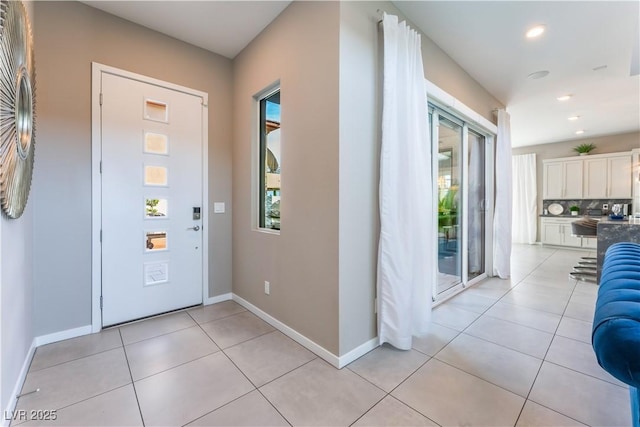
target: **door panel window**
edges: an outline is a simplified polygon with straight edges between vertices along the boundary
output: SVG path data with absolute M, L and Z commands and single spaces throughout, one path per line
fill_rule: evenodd
M 144 172 L 144 185 L 149 186 L 168 186 L 168 171 L 166 167 L 160 166 L 145 165 Z
M 168 218 L 168 203 L 167 199 L 159 198 L 145 198 L 145 218 L 149 219 Z
M 163 261 L 161 262 L 149 262 L 144 264 L 144 277 L 145 279 L 144 286 L 148 286 L 157 285 L 169 282 L 169 261 Z
M 144 153 L 151 154 L 156 154 L 165 155 L 169 154 L 168 139 L 167 135 L 157 133 L 149 132 L 145 132 L 144 143 Z
M 146 99 L 144 107 L 144 118 L 148 120 L 156 121 L 161 122 L 168 122 L 168 107 L 167 103 L 150 99 Z
M 145 245 L 146 251 L 153 251 L 164 250 L 168 249 L 167 232 L 165 231 L 149 231 L 145 233 Z

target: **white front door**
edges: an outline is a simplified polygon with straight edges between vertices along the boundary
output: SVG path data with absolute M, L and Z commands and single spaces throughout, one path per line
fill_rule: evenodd
M 103 71 L 101 75 L 101 165 L 102 325 L 107 326 L 202 303 L 203 275 L 203 223 L 201 219 L 203 204 L 203 97 Z

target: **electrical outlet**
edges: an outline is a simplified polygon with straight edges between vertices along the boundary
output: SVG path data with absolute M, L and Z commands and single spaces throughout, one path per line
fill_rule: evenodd
M 608 204 L 604 204 L 603 203 L 602 208 L 604 211 L 608 210 L 609 205 Z
M 270 295 L 270 283 L 269 281 L 265 281 L 264 284 L 264 292 L 266 295 Z

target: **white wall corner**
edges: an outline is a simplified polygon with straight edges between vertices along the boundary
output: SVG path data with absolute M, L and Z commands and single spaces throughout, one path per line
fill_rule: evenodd
M 1 427 L 10 426 L 17 402 L 17 397 L 20 393 L 22 388 L 37 346 L 37 338 L 34 338 L 28 351 L 12 392 L 7 402 L 7 405 L 3 413 Z
M 379 337 L 376 337 L 362 344 L 344 355 L 339 357 L 338 368 L 340 369 L 345 366 L 356 360 L 379 346 Z
M 90 334 L 92 333 L 92 325 L 87 325 L 80 327 L 66 330 L 50 334 L 39 336 L 34 338 L 34 342 L 36 347 L 60 341 Z
M 231 300 L 234 298 L 233 297 L 232 293 L 225 293 L 227 294 L 217 295 L 219 296 L 210 297 L 204 300 L 203 305 L 209 305 L 225 301 Z

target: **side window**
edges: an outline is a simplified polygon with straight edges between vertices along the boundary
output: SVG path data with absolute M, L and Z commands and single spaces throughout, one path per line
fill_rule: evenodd
M 260 179 L 259 188 L 259 219 L 258 224 L 261 229 L 280 230 L 281 226 L 281 179 L 280 181 L 282 167 L 281 154 L 281 143 L 280 139 L 281 127 L 280 89 L 278 88 L 259 100 L 259 109 L 260 113 L 259 128 L 260 141 L 259 148 L 259 175 Z

